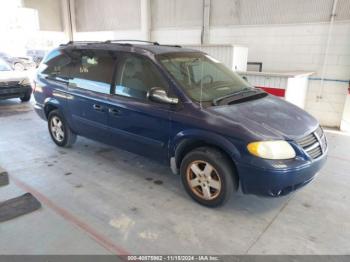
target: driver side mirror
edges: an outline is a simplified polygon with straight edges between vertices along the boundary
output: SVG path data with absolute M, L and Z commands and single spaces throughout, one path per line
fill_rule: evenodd
M 179 101 L 178 98 L 174 97 L 169 97 L 167 93 L 163 88 L 157 87 L 152 87 L 147 93 L 147 98 L 155 102 L 157 102 L 169 104 L 178 104 Z

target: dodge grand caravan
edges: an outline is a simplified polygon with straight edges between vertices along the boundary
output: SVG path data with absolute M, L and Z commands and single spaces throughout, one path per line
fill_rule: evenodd
M 174 173 L 180 173 L 184 188 L 192 198 L 201 204 L 212 207 L 221 205 L 230 198 L 232 192 L 240 187 L 243 193 L 274 197 L 285 195 L 309 183 L 325 162 L 327 153 L 327 140 L 322 129 L 313 117 L 298 107 L 255 88 L 215 59 L 204 53 L 175 46 L 167 46 L 156 43 L 143 43 L 112 41 L 104 42 L 70 42 L 59 47 L 48 54 L 39 67 L 34 95 L 36 102 L 35 108 L 40 117 L 48 121 L 48 129 L 53 141 L 59 146 L 68 147 L 74 143 L 78 135 L 103 142 L 169 164 Z

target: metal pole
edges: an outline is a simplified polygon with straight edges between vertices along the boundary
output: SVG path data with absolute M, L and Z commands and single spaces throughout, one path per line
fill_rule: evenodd
M 151 4 L 150 0 L 141 0 L 141 30 L 144 40 L 149 41 L 151 41 Z
M 70 0 L 61 0 L 62 12 L 62 17 L 64 29 L 64 31 L 69 41 L 73 41 L 73 33 L 72 16 Z
M 210 0 L 203 0 L 203 18 L 202 23 L 201 40 L 201 44 L 208 44 L 209 42 L 209 36 L 210 18 Z

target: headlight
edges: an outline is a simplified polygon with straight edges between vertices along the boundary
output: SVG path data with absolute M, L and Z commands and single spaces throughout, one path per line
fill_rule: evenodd
M 253 142 L 248 144 L 247 148 L 250 153 L 258 157 L 264 158 L 267 159 L 291 159 L 295 157 L 296 155 L 295 151 L 289 143 L 285 141 L 281 140 L 282 141 L 267 141 Z

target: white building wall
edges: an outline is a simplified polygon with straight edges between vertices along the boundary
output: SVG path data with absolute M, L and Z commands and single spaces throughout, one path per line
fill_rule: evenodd
M 80 32 L 126 30 L 136 30 L 140 28 L 141 17 L 140 12 L 141 14 L 140 0 L 127 0 L 129 1 L 121 0 L 75 0 L 74 2 L 76 31 Z
M 156 29 L 165 27 L 169 28 L 182 27 L 191 27 L 195 26 L 200 28 L 202 26 L 203 8 L 203 0 L 152 0 L 151 2 L 152 24 L 152 28 Z
M 37 10 L 39 17 L 39 22 L 40 30 L 45 31 L 62 31 L 63 29 L 63 25 L 61 9 L 61 2 L 56 0 L 44 0 L 46 1 L 38 0 L 22 0 L 23 6 L 28 8 L 32 8 Z

